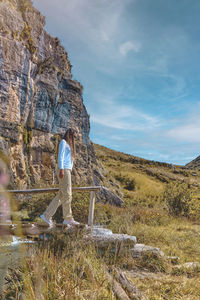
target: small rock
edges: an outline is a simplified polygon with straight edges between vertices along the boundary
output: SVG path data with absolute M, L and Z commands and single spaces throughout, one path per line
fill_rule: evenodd
M 175 256 L 166 256 L 166 259 L 172 263 L 173 264 L 178 264 L 178 261 L 181 259 L 179 257 Z
M 126 271 L 126 275 L 127 273 L 130 277 L 135 278 L 137 278 L 142 279 L 142 280 L 146 278 L 149 279 L 153 279 L 157 280 L 161 278 L 164 275 L 159 274 L 158 276 L 158 274 L 143 270 L 140 269 L 142 268 L 134 268 L 134 269 L 130 271 Z
M 164 255 L 164 253 L 158 248 L 142 244 L 136 244 L 131 250 L 133 257 L 133 258 L 137 258 L 141 256 L 143 254 L 150 253 L 155 254 L 161 257 L 165 256 Z

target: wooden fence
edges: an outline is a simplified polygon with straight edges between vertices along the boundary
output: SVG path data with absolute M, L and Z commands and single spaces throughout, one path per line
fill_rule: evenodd
M 72 190 L 76 192 L 90 192 L 90 202 L 89 207 L 88 224 L 89 226 L 93 226 L 94 213 L 95 203 L 96 194 L 95 193 L 100 191 L 102 188 L 102 186 L 92 186 L 90 187 L 72 187 Z M 59 188 L 40 188 L 42 189 L 37 189 L 19 190 L 12 190 L 2 191 L 5 192 L 15 194 L 19 194 L 44 193 L 54 193 L 59 191 Z

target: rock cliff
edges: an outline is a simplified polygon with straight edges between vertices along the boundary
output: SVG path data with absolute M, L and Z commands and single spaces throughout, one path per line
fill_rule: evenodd
M 77 127 L 79 131 L 77 146 L 78 156 L 75 163 L 73 181 L 77 184 L 102 184 L 104 180 L 102 174 L 102 169 L 97 160 L 92 143 L 89 139 L 90 124 L 89 117 L 83 102 L 82 95 L 83 88 L 80 83 L 72 79 L 71 66 L 67 53 L 58 38 L 50 36 L 44 29 L 45 19 L 38 10 L 34 8 L 30 0 L 0 0 L 0 96 L 1 100 L 0 111 L 0 149 L 9 153 L 12 178 L 11 179 L 12 186 L 25 188 L 30 185 L 43 185 L 56 183 L 55 167 L 56 163 L 55 158 L 56 145 L 58 141 L 58 135 L 65 133 L 66 129 L 71 126 Z

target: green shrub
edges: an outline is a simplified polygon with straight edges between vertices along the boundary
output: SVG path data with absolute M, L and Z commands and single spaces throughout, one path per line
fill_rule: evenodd
M 47 193 L 48 194 L 41 194 L 37 195 L 37 194 L 30 196 L 32 197 L 27 197 L 22 201 L 20 203 L 18 209 L 21 214 L 22 221 L 36 221 L 40 220 L 41 221 L 39 217 L 45 210 L 49 204 L 55 196 L 55 194 L 51 194 Z M 27 216 L 28 214 L 28 218 Z
M 166 202 L 169 214 L 175 216 L 184 216 L 188 217 L 190 214 L 191 205 L 192 199 L 192 193 L 188 184 L 182 183 L 171 183 L 167 185 L 163 195 L 164 199 L 165 203 Z
M 120 173 L 120 174 L 115 175 L 115 179 L 121 183 L 126 190 L 133 191 L 135 188 L 135 183 L 134 179 L 129 178 L 127 175 L 124 175 Z
M 75 192 L 77 193 L 73 193 L 72 208 L 73 215 L 74 219 L 82 223 L 83 223 L 87 224 L 88 220 L 89 208 L 90 199 L 89 201 L 89 193 L 81 193 Z
M 20 36 L 20 40 L 25 42 L 25 45 L 27 49 L 28 49 L 32 56 L 35 53 L 36 49 L 35 45 L 34 47 L 34 42 L 32 36 L 32 30 L 31 26 L 29 26 L 25 21 L 24 26 L 24 28 L 21 33 Z

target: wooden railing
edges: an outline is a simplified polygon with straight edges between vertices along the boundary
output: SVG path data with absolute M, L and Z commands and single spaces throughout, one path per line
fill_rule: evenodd
M 93 226 L 94 212 L 95 205 L 95 201 L 96 195 L 94 194 L 102 189 L 102 186 L 93 186 L 91 187 L 72 187 L 73 192 L 74 191 L 81 192 L 90 192 L 90 202 L 89 207 L 88 224 L 89 226 Z M 54 193 L 59 191 L 59 188 L 40 188 L 42 189 L 37 189 L 19 190 L 7 190 L 3 192 L 5 192 L 15 194 L 21 194 L 40 193 Z

